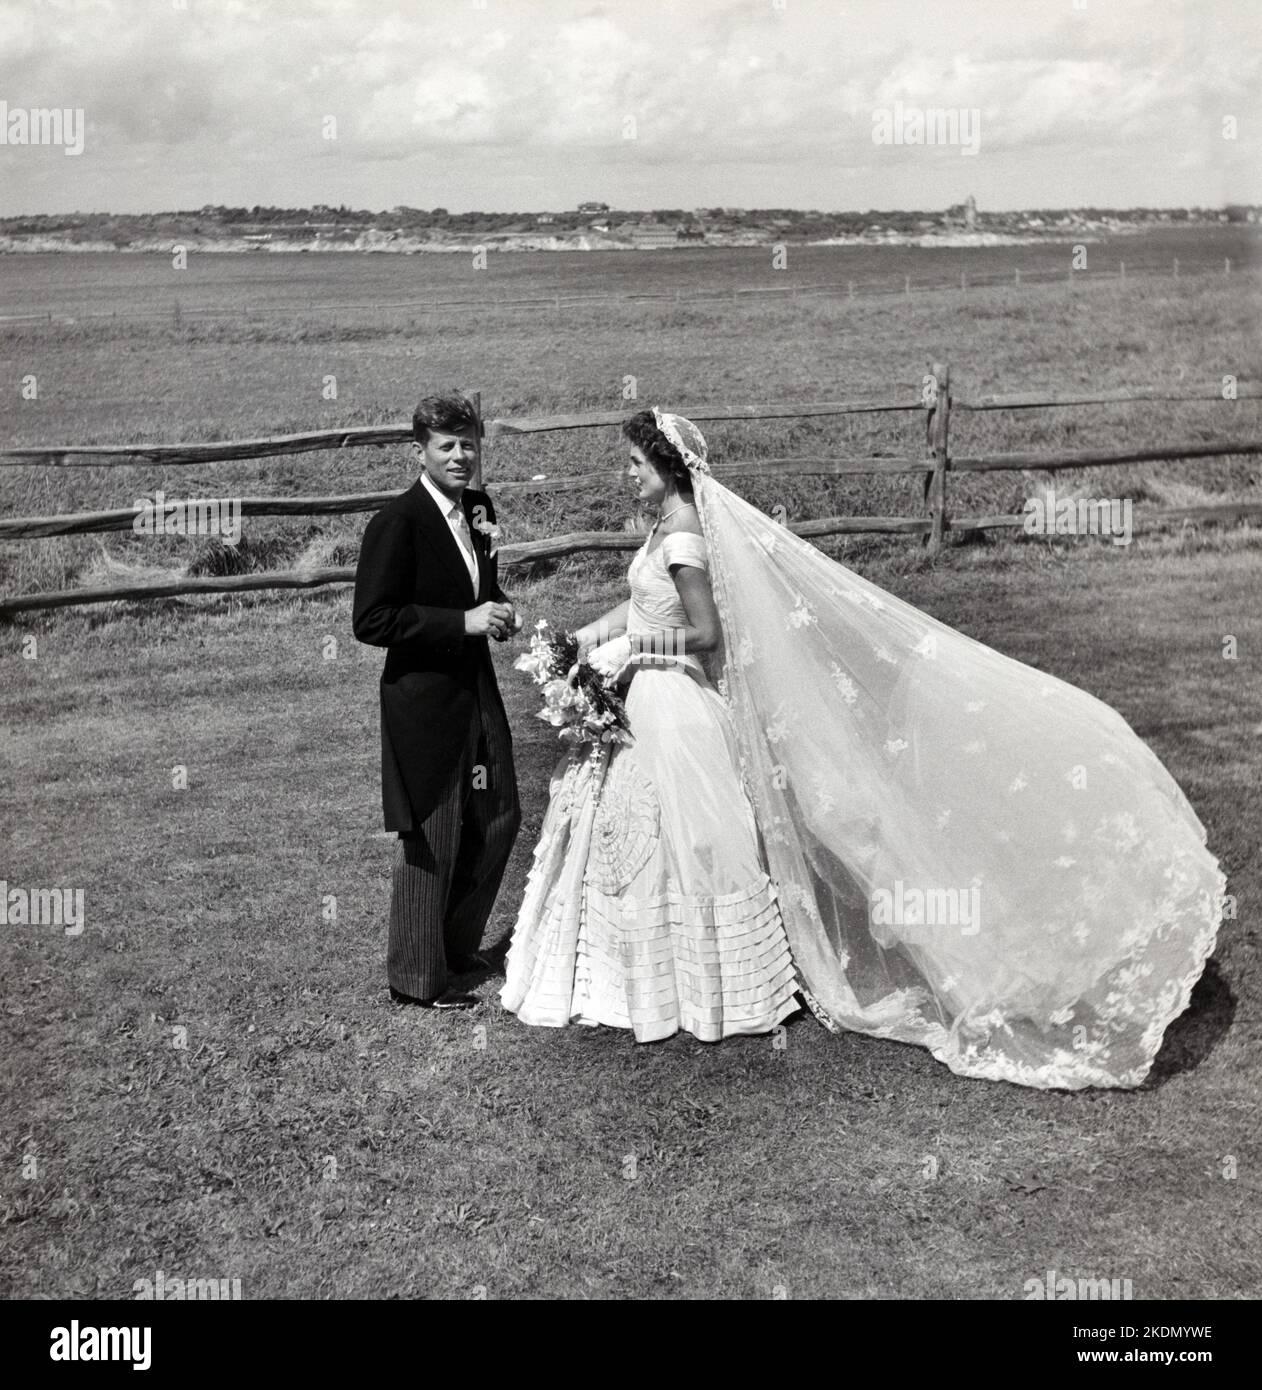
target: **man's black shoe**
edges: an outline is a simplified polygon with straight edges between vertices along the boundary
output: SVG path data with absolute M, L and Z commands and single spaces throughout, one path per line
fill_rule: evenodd
M 447 959 L 448 969 L 454 974 L 460 975 L 476 973 L 483 971 L 490 972 L 493 968 L 490 961 L 484 956 L 477 952 L 466 955 L 449 955 Z
M 402 993 L 391 986 L 390 993 L 392 1001 L 400 1005 L 411 1005 L 438 1010 L 466 1010 L 476 1008 L 482 1002 L 477 996 L 454 989 L 449 989 L 433 999 L 424 1000 Z
M 475 995 L 454 989 L 449 989 L 432 1001 L 422 1001 L 423 1006 L 437 1010 L 466 1010 L 478 1007 L 482 1001 Z

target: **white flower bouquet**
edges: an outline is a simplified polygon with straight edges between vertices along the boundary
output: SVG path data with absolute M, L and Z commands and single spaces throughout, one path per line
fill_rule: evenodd
M 601 744 L 628 743 L 632 741 L 623 702 L 616 692 L 614 682 L 579 657 L 579 644 L 574 632 L 552 634 L 546 619 L 540 619 L 530 640 L 530 649 L 513 663 L 516 669 L 526 672 L 542 690 L 543 706 L 536 716 L 557 729 L 559 739 L 574 744 Z

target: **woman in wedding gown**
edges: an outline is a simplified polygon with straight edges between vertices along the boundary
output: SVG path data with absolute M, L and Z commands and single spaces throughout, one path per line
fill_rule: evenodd
M 626 707 L 634 743 L 575 750 L 560 762 L 508 959 L 502 1002 L 529 1024 L 610 1023 L 649 1041 L 685 1029 L 706 1040 L 769 1029 L 793 1010 L 795 988 L 827 1027 L 920 1044 L 958 1073 L 1040 1087 L 1139 1086 L 1171 1021 L 1184 1009 L 1216 938 L 1226 884 L 1195 811 L 1157 758 L 1114 710 L 1080 689 L 1001 655 L 877 588 L 739 498 L 709 474 L 704 437 L 691 421 L 655 409 L 628 420 L 633 472 L 660 520 L 630 567 L 631 600 L 579 634 L 598 668 L 632 674 Z
M 639 500 L 658 511 L 658 519 L 629 568 L 630 599 L 578 633 L 580 648 L 605 674 L 634 676 L 624 698 L 634 743 L 575 748 L 560 763 L 552 779 L 550 801 L 507 962 L 502 1002 L 526 1023 L 559 1026 L 572 1021 L 633 1029 L 637 1041 L 659 1040 L 683 1029 L 704 1040 L 768 1031 L 797 1009 L 795 973 L 774 890 L 760 857 L 751 807 L 742 790 L 729 714 L 698 657 L 714 653 L 722 638 L 689 471 L 645 411 L 626 424 Z

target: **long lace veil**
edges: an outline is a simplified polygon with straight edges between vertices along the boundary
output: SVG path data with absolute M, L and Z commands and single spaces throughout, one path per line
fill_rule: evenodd
M 999 654 L 869 583 L 734 494 L 709 473 L 703 436 L 689 420 L 658 411 L 655 418 L 691 467 L 724 640 L 717 683 L 734 719 L 742 768 L 790 942 L 812 1009 L 830 1026 L 923 1045 L 957 1073 L 1042 1087 L 1136 1086 L 1144 1079 L 1170 1021 L 1183 1011 L 1215 940 L 1226 885 L 1199 818 L 1173 778 L 1117 712 L 1081 689 Z

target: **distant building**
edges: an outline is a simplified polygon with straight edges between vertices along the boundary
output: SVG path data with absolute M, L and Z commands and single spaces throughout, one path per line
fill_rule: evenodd
M 641 223 L 633 226 L 630 232 L 630 238 L 635 249 L 654 249 L 668 247 L 677 245 L 680 238 L 677 229 L 663 224 L 651 223 Z
M 609 205 L 605 203 L 596 201 L 588 201 L 579 204 L 577 210 L 581 213 L 608 213 L 610 209 Z
M 545 225 L 552 224 L 556 221 L 553 215 L 544 213 L 535 218 L 536 225 Z
M 951 205 L 941 216 L 941 223 L 948 227 L 962 227 L 968 230 L 974 230 L 976 226 L 976 202 L 974 196 L 970 194 L 964 204 Z

